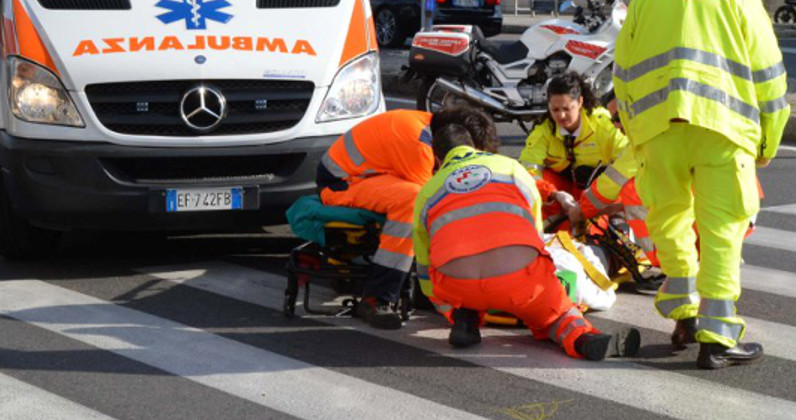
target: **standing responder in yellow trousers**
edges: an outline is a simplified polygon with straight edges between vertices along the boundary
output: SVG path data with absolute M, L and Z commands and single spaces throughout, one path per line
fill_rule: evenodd
M 660 314 L 677 321 L 671 342 L 680 348 L 695 341 L 701 343 L 697 366 L 711 370 L 756 361 L 764 353 L 760 343 L 740 343 L 746 324 L 736 313 L 735 303 L 741 294 L 740 269 L 742 241 L 750 218 L 759 208 L 755 166 L 765 167 L 775 155 L 790 111 L 786 98 L 786 77 L 781 54 L 767 13 L 760 0 L 691 1 L 687 0 L 633 0 L 617 41 L 614 81 L 620 116 L 636 152 L 639 168 L 636 187 L 648 211 L 647 224 L 667 279 L 654 300 Z M 700 235 L 700 261 L 695 246 L 694 220 Z

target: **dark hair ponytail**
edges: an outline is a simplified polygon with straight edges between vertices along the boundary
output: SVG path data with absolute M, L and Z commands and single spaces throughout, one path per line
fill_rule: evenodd
M 572 71 L 568 71 L 560 75 L 554 76 L 550 81 L 547 88 L 547 96 L 548 100 L 553 95 L 563 95 L 568 94 L 572 96 L 573 100 L 577 100 L 579 97 L 583 97 L 583 107 L 586 111 L 586 115 L 591 115 L 593 109 L 601 105 L 600 101 L 595 95 L 590 84 L 580 75 Z M 551 126 L 551 130 L 555 131 L 555 123 L 548 109 L 544 117 Z

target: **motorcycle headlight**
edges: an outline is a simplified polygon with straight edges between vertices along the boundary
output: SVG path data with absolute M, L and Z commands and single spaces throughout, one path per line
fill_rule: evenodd
M 9 102 L 14 115 L 21 120 L 34 123 L 41 123 L 80 127 L 84 126 L 82 119 L 75 106 L 59 79 L 49 70 L 34 63 L 12 56 L 9 61 L 10 70 L 9 75 Z
M 379 59 L 376 51 L 365 55 L 351 62 L 341 69 L 335 77 L 329 90 L 320 108 L 316 122 L 327 122 L 344 119 L 360 117 L 371 114 L 377 110 L 380 104 L 381 93 Z

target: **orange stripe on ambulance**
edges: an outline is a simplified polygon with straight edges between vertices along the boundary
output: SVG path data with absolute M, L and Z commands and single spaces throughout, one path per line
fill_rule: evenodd
M 318 55 L 309 41 L 301 39 L 294 41 L 288 49 L 288 42 L 283 38 L 252 37 L 244 36 L 231 36 L 197 35 L 191 40 L 183 40 L 176 36 L 166 36 L 158 38 L 152 36 L 121 38 L 103 38 L 99 40 L 86 39 L 79 42 L 74 51 L 73 56 L 139 52 L 144 51 L 194 50 L 214 50 L 265 51 L 286 54 L 305 54 L 311 56 Z

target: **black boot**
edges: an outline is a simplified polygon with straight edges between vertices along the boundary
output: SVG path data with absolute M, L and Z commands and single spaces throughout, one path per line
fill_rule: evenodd
M 595 334 L 587 333 L 580 336 L 575 343 L 575 350 L 589 360 L 596 361 L 600 361 L 608 357 L 623 357 L 627 356 L 631 357 L 636 354 L 640 346 L 640 334 L 638 330 L 634 328 L 626 328 L 612 334 Z
M 477 311 L 463 308 L 453 310 L 452 316 L 454 323 L 451 329 L 448 342 L 455 347 L 465 347 L 482 342 L 479 327 L 479 315 Z
M 757 343 L 738 343 L 735 347 L 729 348 L 721 344 L 715 343 L 701 343 L 697 363 L 698 367 L 704 369 L 720 369 L 729 366 L 747 364 L 752 363 L 760 359 L 763 355 L 763 347 Z
M 692 344 L 697 342 L 695 336 L 697 329 L 697 319 L 693 317 L 680 320 L 677 321 L 675 328 L 671 336 L 671 340 L 672 344 L 676 349 L 681 350 L 687 348 L 687 344 Z
M 371 297 L 364 297 L 357 305 L 357 315 L 374 328 L 385 329 L 401 329 L 402 322 L 399 314 L 392 310 L 389 303 L 383 302 Z

